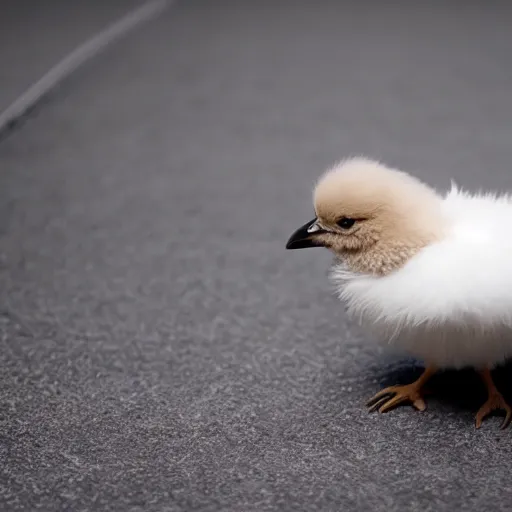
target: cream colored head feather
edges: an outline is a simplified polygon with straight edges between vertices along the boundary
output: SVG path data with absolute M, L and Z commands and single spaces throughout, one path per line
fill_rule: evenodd
M 444 225 L 441 209 L 442 198 L 431 188 L 408 174 L 385 166 L 373 160 L 362 158 L 354 158 L 343 161 L 328 171 L 317 182 L 313 198 L 317 220 L 309 226 L 308 234 L 311 245 L 328 247 L 351 271 L 370 274 L 384 275 L 398 268 L 425 246 L 442 238 Z M 307 247 L 303 244 L 297 247 Z

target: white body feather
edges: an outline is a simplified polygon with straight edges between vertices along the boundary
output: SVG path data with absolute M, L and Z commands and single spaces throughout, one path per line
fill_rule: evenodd
M 341 299 L 347 303 L 349 312 L 359 318 L 363 326 L 372 329 L 378 339 L 440 368 L 470 366 L 474 367 L 493 366 L 512 356 L 512 200 L 509 196 L 473 195 L 459 191 L 454 185 L 452 190 L 440 199 L 448 231 L 444 239 L 423 249 L 400 269 L 384 277 L 375 277 L 350 273 L 341 266 L 335 266 L 332 275 Z

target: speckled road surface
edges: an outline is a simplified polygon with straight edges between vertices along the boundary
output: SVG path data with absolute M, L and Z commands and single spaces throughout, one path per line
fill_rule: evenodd
M 400 355 L 382 353 L 348 321 L 327 280 L 331 256 L 321 250 L 287 252 L 283 247 L 292 231 L 311 217 L 311 187 L 320 172 L 339 157 L 361 152 L 412 171 L 436 187 L 447 188 L 452 178 L 469 187 L 512 188 L 511 8 L 497 2 L 432 2 L 428 9 L 406 1 L 386 8 L 385 2 L 199 1 L 183 1 L 104 52 L 63 83 L 27 120 L 0 141 L 0 509 L 7 511 L 193 511 L 248 512 L 510 510 L 512 506 L 512 430 L 499 432 L 500 421 L 493 417 L 477 432 L 472 418 L 484 395 L 472 372 L 438 376 L 424 414 L 405 407 L 386 415 L 368 415 L 363 402 L 383 385 L 410 380 L 419 368 Z M 511 396 L 511 381 L 506 370 L 498 374 L 500 386 Z

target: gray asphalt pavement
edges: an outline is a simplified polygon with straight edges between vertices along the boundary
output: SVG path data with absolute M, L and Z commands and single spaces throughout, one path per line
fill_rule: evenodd
M 424 414 L 405 407 L 386 415 L 368 415 L 363 402 L 383 385 L 410 380 L 419 370 L 414 362 L 376 349 L 346 317 L 326 278 L 331 256 L 322 251 L 284 251 L 290 233 L 312 216 L 311 187 L 321 170 L 340 157 L 361 152 L 407 169 L 436 186 L 447 187 L 452 178 L 469 187 L 512 188 L 511 154 L 512 118 L 510 55 L 512 6 L 497 2 L 433 2 L 427 7 L 409 2 L 261 1 L 185 0 L 95 58 L 62 84 L 36 113 L 0 141 L 0 509 L 8 511 L 201 511 L 248 512 L 509 510 L 512 506 L 511 431 L 499 431 L 500 419 L 491 418 L 476 432 L 473 417 L 485 394 L 471 371 L 438 376 Z M 500 387 L 512 398 L 507 369 L 498 374 Z
M 52 67 L 76 47 L 126 13 L 142 4 L 144 0 L 105 0 L 101 2 L 93 2 L 86 0 L 75 0 L 71 2 L 67 0 L 2 0 L 0 8 L 0 114 L 12 102 Z

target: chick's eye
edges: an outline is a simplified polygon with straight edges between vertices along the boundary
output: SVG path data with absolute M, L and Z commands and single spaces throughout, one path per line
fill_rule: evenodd
M 355 220 L 350 218 L 344 217 L 337 221 L 337 225 L 342 228 L 344 229 L 348 229 L 352 227 L 355 223 Z

